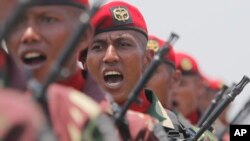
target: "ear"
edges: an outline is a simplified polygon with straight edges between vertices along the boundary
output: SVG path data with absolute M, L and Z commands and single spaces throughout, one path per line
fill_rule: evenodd
M 94 34 L 94 29 L 92 25 L 88 25 L 90 26 L 88 28 L 82 37 L 80 41 L 80 44 L 78 50 L 78 59 L 82 64 L 84 69 L 86 69 L 86 64 L 87 52 L 88 48 L 90 45 L 92 41 Z
M 152 60 L 154 55 L 154 51 L 152 50 L 147 49 L 145 53 L 144 62 L 144 69 L 150 64 Z
M 84 69 L 86 69 L 86 65 L 87 67 L 86 62 L 88 49 L 86 49 L 84 50 L 79 53 L 79 57 L 78 58 L 82 65 Z
M 171 76 L 172 80 L 171 79 L 172 83 L 172 90 L 174 87 L 174 89 L 178 87 L 179 87 L 181 80 L 181 74 L 180 70 L 176 69 L 175 69 L 172 74 L 172 78 Z

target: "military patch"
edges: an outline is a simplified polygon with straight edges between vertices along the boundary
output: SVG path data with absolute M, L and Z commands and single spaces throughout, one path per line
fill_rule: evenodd
M 193 66 L 191 61 L 189 59 L 185 58 L 183 60 L 182 58 L 181 64 L 180 64 L 182 69 L 185 71 L 189 71 L 192 70 Z
M 153 50 L 155 52 L 157 52 L 159 49 L 159 43 L 157 41 L 153 40 L 149 40 L 147 44 L 147 48 Z
M 118 7 L 114 7 L 110 9 L 112 14 L 114 24 L 117 25 L 121 25 L 128 24 L 132 23 L 131 15 L 130 14 L 126 7 L 120 6 Z

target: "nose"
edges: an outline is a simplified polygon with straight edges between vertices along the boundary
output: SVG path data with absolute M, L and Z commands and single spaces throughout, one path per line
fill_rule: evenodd
M 113 45 L 109 45 L 107 49 L 104 57 L 103 60 L 104 63 L 111 64 L 117 63 L 119 60 L 119 56 L 117 52 L 117 51 Z
M 30 44 L 38 42 L 40 39 L 40 38 L 39 34 L 35 31 L 33 27 L 29 26 L 31 27 L 27 27 L 22 35 L 21 40 L 22 43 L 26 44 Z

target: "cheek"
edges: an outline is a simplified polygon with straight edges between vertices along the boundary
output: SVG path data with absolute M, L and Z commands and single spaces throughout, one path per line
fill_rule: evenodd
M 10 36 L 8 40 L 6 40 L 6 43 L 8 50 L 13 58 L 17 61 L 19 60 L 18 51 L 18 45 L 19 47 L 18 42 L 19 41 L 17 36 Z
M 44 38 L 44 40 L 49 47 L 50 45 L 50 48 L 48 48 L 50 54 L 52 58 L 56 58 L 65 47 L 68 42 L 71 36 L 70 32 L 71 33 L 73 30 L 74 29 L 67 26 L 59 26 L 56 28 L 47 30 L 43 30 L 41 36 L 45 37 Z M 71 29 L 71 32 L 70 31 Z
M 129 79 L 134 79 L 132 80 L 137 81 L 139 79 L 143 72 L 143 68 L 141 64 L 137 61 L 133 59 L 130 59 L 126 61 L 126 64 L 123 69 L 127 71 L 124 71 L 128 73 L 127 76 Z
M 99 66 L 99 62 L 98 64 L 99 57 L 98 56 L 88 55 L 87 59 L 86 60 L 86 64 L 87 68 L 86 69 L 94 76 L 92 77 L 96 77 L 98 73 L 100 68 L 97 66 Z
M 54 46 L 59 46 L 61 50 L 61 48 L 65 47 L 65 45 L 69 40 L 72 35 L 72 34 L 75 30 L 74 26 L 73 26 L 74 24 L 70 22 L 65 22 L 67 23 L 59 23 L 51 27 L 41 26 L 40 28 L 41 36 L 42 34 L 44 38 L 46 38 L 45 40 Z

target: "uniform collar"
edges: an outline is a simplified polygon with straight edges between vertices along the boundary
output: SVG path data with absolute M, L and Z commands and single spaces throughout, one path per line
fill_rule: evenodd
M 150 115 L 160 121 L 161 125 L 167 128 L 174 129 L 176 129 L 175 128 L 165 109 L 164 109 L 162 105 L 158 99 L 151 90 L 145 89 L 141 92 L 139 96 L 140 101 L 139 105 L 138 103 L 134 103 L 132 104 L 130 109 L 136 111 L 149 114 Z
M 198 121 L 200 117 L 200 115 L 199 111 L 195 111 L 193 112 L 187 116 L 187 118 L 191 123 L 192 124 L 194 125 L 197 124 Z

